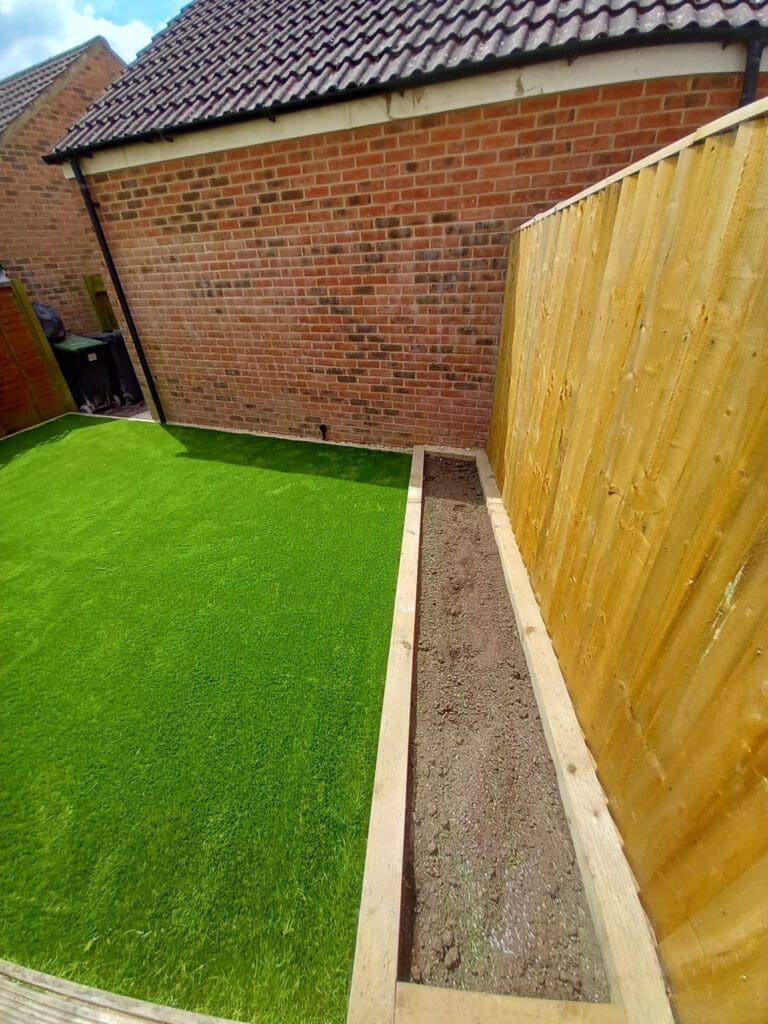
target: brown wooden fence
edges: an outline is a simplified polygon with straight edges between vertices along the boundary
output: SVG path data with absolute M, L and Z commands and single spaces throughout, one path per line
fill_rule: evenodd
M 0 437 L 37 424 L 75 408 L 70 392 L 60 372 L 54 356 L 20 282 L 16 281 L 0 285 Z
M 768 209 L 768 105 L 761 101 L 522 227 L 513 242 L 489 453 L 525 562 L 657 936 L 679 1018 L 690 1024 L 768 1021 Z

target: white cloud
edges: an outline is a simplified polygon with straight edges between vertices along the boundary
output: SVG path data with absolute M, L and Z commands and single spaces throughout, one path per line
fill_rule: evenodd
M 105 37 L 114 50 L 127 61 L 132 60 L 136 53 L 149 42 L 156 29 L 136 18 L 125 24 L 119 24 L 106 18 L 97 16 L 91 2 L 79 8 L 74 0 L 0 0 L 0 79 L 49 57 L 78 45 L 97 35 Z

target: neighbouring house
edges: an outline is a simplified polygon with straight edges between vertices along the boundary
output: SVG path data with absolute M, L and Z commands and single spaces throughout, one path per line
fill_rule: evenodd
M 41 159 L 88 106 L 126 66 L 102 38 L 95 39 L 0 81 L 0 264 L 5 266 L 9 276 L 23 281 L 30 298 L 56 306 L 67 326 L 76 331 L 97 330 L 99 326 L 83 275 L 102 272 L 101 254 L 87 215 L 74 183 L 64 180 L 57 169 L 46 165 Z
M 542 3 L 517 0 L 384 0 L 352 3 L 312 0 L 296 5 L 250 0 L 194 0 L 70 129 L 47 159 L 81 169 L 105 235 L 168 420 L 391 446 L 425 442 L 475 446 L 486 442 L 510 231 L 530 216 L 765 91 L 768 6 L 763 2 L 660 2 L 618 5 L 581 0 Z

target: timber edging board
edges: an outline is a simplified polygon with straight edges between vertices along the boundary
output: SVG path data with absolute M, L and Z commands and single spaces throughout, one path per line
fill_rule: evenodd
M 625 1010 L 627 1024 L 672 1024 L 673 1018 L 657 953 L 656 940 L 639 898 L 637 885 L 623 851 L 622 839 L 611 815 L 545 624 L 486 454 L 477 457 L 478 470 L 548 747 L 557 773 L 558 784 L 590 908 L 604 960 L 612 1000 Z
M 623 1008 L 614 1004 L 565 1001 L 495 995 L 400 982 L 397 986 L 397 1024 L 626 1024 L 627 1019 Z
M 363 887 L 347 1024 L 568 1024 L 672 1024 L 673 1019 L 651 927 L 641 905 L 635 881 L 583 735 L 485 452 L 419 446 L 414 452 L 382 718 Z M 475 460 L 539 710 L 606 969 L 612 1002 L 599 1004 L 544 1000 L 464 992 L 402 982 L 397 979 L 404 849 L 413 654 L 416 631 L 423 467 L 425 453 Z
M 423 445 L 413 450 L 389 652 L 380 723 L 379 738 L 355 951 L 347 1018 L 348 1024 L 392 1024 L 394 1019 L 400 933 L 402 886 L 403 879 L 413 665 L 416 631 L 424 453 Z

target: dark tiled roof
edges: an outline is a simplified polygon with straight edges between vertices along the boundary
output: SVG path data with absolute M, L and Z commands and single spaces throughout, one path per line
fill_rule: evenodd
M 30 105 L 62 74 L 97 40 L 93 39 L 85 43 L 24 70 L 0 81 L 0 133 L 6 128 L 10 122 Z
M 188 128 L 231 117 L 268 112 L 406 81 L 416 84 L 424 75 L 473 69 L 491 61 L 530 59 L 531 54 L 660 32 L 768 26 L 768 0 L 486 0 L 193 0 L 89 109 L 58 146 L 57 152 L 87 149 L 167 130 Z

